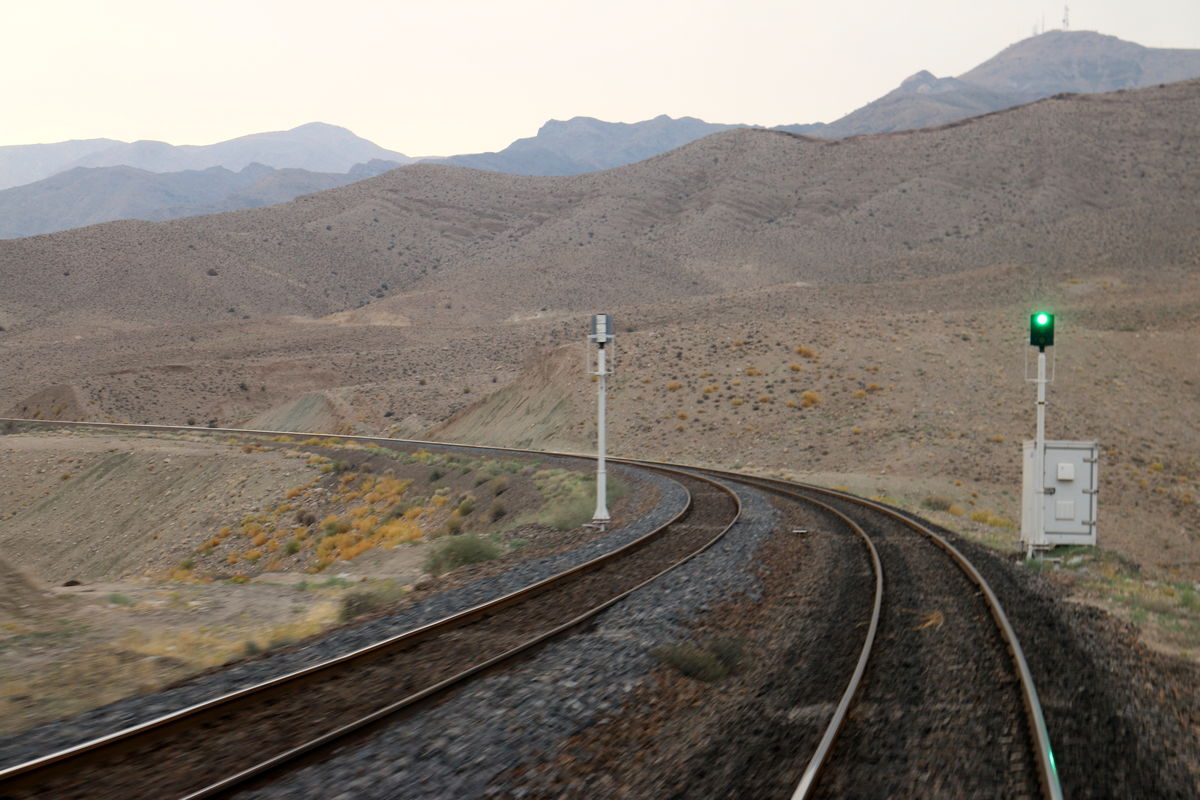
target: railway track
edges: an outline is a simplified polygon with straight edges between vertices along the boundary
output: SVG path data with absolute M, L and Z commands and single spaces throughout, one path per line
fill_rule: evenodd
M 270 772 L 316 758 L 336 745 L 443 695 L 479 674 L 511 662 L 543 642 L 580 625 L 631 592 L 712 545 L 734 524 L 741 509 L 736 495 L 712 479 L 657 467 L 685 486 L 691 496 L 687 508 L 673 520 L 617 550 L 504 597 L 346 655 L 29 762 L 0 771 L 0 798 L 172 797 L 217 797 Z
M 857 660 L 844 657 L 848 679 L 828 724 L 792 749 L 798 755 L 788 774 L 801 774 L 791 791 L 793 798 L 878 794 L 958 796 L 984 795 L 1061 797 L 1037 694 L 1014 633 L 994 595 L 977 571 L 945 540 L 886 507 L 820 488 L 713 471 L 688 470 L 680 480 L 697 481 L 699 471 L 761 488 L 798 502 L 814 505 L 861 540 L 875 571 L 875 603 Z M 150 794 L 115 792 L 121 796 L 214 796 L 276 765 L 260 760 L 245 774 L 204 784 L 199 790 L 154 787 Z M 476 616 L 493 619 L 494 625 L 480 640 L 499 639 L 495 652 L 508 649 L 505 630 L 526 625 L 515 617 L 480 610 Z M 0 771 L 0 797 L 40 796 L 37 791 L 8 795 L 8 786 L 33 787 L 38 781 Z M 404 648 L 415 654 L 440 650 L 443 639 L 432 633 Z M 42 794 L 57 797 L 113 795 L 114 789 L 95 793 L 96 780 L 89 776 L 88 791 Z M 309 740 L 288 750 L 288 761 L 328 743 Z M 335 706 L 348 705 L 364 692 L 333 694 Z M 260 713 L 270 724 L 276 717 L 277 698 Z M 612 459 L 639 467 L 663 469 L 665 465 Z M 230 725 L 204 711 L 209 715 L 208 730 Z M 135 785 L 136 773 L 116 784 L 115 789 Z M 407 670 L 374 656 L 385 670 Z M 694 539 L 714 541 L 712 526 Z M 465 671 L 481 671 L 496 666 L 488 661 Z M 713 513 L 692 507 L 689 513 L 698 518 Z M 711 488 L 692 492 L 694 497 L 718 493 Z M 592 585 L 608 580 L 596 572 Z M 137 750 L 121 744 L 120 753 Z M 351 723 L 356 730 L 371 723 Z M 683 531 L 686 519 L 673 526 Z M 178 430 L 167 425 L 145 427 Z M 696 544 L 678 545 L 681 552 Z
M 812 754 L 793 792 L 792 798 L 860 796 L 989 796 L 1062 798 L 1038 696 L 1018 641 L 994 592 L 975 568 L 950 543 L 916 521 L 882 505 L 819 487 L 738 476 L 739 481 L 818 506 L 865 542 L 877 575 L 875 604 L 857 662 L 844 664 L 851 678 L 818 743 L 797 742 L 798 752 Z

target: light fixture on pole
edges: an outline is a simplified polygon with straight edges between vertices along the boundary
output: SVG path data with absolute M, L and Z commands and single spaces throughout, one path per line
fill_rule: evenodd
M 1045 463 L 1045 420 L 1046 398 L 1046 363 L 1045 348 L 1054 344 L 1054 315 L 1040 310 L 1030 316 L 1030 345 L 1038 347 L 1038 355 L 1036 421 L 1034 452 L 1034 475 L 1037 476 L 1035 485 L 1040 487 Z M 1044 546 L 1044 509 L 1040 497 L 1034 501 L 1033 534 L 1027 542 L 1027 558 L 1032 556 L 1035 546 Z M 1038 487 L 1037 492 L 1043 491 Z
M 607 346 L 614 343 L 612 316 L 604 314 L 597 314 L 592 317 L 590 340 L 597 345 L 596 368 L 590 373 L 598 377 L 598 404 L 596 506 L 593 523 L 603 528 L 611 520 L 606 501 L 606 378 L 612 371 L 607 355 Z
M 1054 379 L 1047 375 L 1046 348 L 1055 345 L 1055 315 L 1043 310 L 1030 315 L 1030 346 L 1038 348 L 1037 376 L 1033 380 L 1037 385 L 1037 412 L 1035 438 L 1024 443 L 1021 539 L 1027 558 L 1058 545 L 1095 546 L 1097 533 L 1099 477 L 1099 445 L 1097 441 L 1046 440 L 1046 385 Z M 1078 411 L 1067 405 L 1068 414 Z

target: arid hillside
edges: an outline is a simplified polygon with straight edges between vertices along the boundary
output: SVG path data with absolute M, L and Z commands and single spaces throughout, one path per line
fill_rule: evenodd
M 1193 223 L 1200 203 L 1199 135 L 1188 121 L 1200 117 L 1200 80 L 1157 89 L 1047 101 L 936 130 L 822 142 L 759 129 L 727 131 L 641 163 L 584 177 L 522 177 L 426 165 L 408 166 L 380 177 L 271 208 L 162 223 L 122 222 L 0 244 L 0 268 L 8 289 L 0 300 L 0 324 L 14 332 L 45 325 L 66 328 L 81 312 L 124 322 L 216 322 L 224 319 L 286 314 L 319 317 L 373 303 L 419 324 L 593 308 L 749 289 L 794 282 L 854 284 L 944 275 L 996 264 L 1026 265 L 1049 278 L 1086 265 L 1136 272 L 1192 263 L 1200 249 L 1200 233 Z
M 120 223 L 0 244 L 0 415 L 363 432 L 567 449 L 591 447 L 595 400 L 582 347 L 590 312 L 614 313 L 619 337 L 610 408 L 610 440 L 614 453 L 785 472 L 919 505 L 931 496 L 947 500 L 1011 543 L 1019 513 L 1019 442 L 1033 433 L 1033 403 L 1025 325 L 1038 304 L 1055 309 L 1059 323 L 1048 427 L 1050 438 L 1098 439 L 1104 444 L 1102 542 L 1151 570 L 1200 578 L 1200 262 L 1200 80 L 1158 88 L 1051 100 L 937 129 L 828 142 L 754 129 L 720 133 L 645 162 L 591 175 L 539 179 L 421 164 L 276 207 L 163 223 Z

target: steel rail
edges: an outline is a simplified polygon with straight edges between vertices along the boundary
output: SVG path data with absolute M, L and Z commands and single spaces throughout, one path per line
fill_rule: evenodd
M 850 708 L 860 688 L 874 645 L 882 610 L 884 587 L 884 573 L 881 561 L 874 543 L 858 523 L 834 507 L 797 492 L 786 489 L 767 481 L 741 475 L 738 482 L 764 489 L 817 507 L 839 520 L 861 539 L 870 557 L 875 578 L 875 588 L 869 625 L 855 668 L 817 746 L 812 755 L 792 796 L 792 800 L 807 800 L 816 786 L 816 779 L 827 761 L 835 740 L 843 727 Z
M 420 641 L 534 597 L 582 573 L 592 571 L 649 542 L 690 513 L 694 503 L 690 492 L 686 507 L 658 528 L 601 556 L 503 596 L 323 662 L 256 684 L 62 750 L 0 770 L 0 787 L 17 782 L 26 786 L 66 762 L 96 758 L 102 751 L 115 751 L 128 742 L 172 726 L 186 726 L 190 720 L 211 716 L 216 710 L 232 708 L 253 696 L 297 686 L 320 675 L 389 651 L 404 650 Z M 738 495 L 711 478 L 659 464 L 647 468 L 678 474 L 716 486 L 734 501 L 733 519 L 699 549 L 644 582 L 584 614 L 509 651 L 390 705 L 387 709 L 342 727 L 337 733 L 295 748 L 284 755 L 239 773 L 236 782 L 240 784 L 258 774 L 371 723 L 431 697 L 442 694 L 476 674 L 512 658 L 576 626 L 712 546 L 735 524 L 743 509 Z M 356 436 L 357 440 L 437 447 L 458 447 L 510 454 L 549 455 L 571 457 L 575 454 L 549 453 L 525 450 Z M 179 426 L 154 426 L 101 423 L 101 427 L 122 429 L 135 428 L 176 432 L 196 429 Z M 227 780 L 187 797 L 205 797 L 224 790 Z M 234 429 L 197 429 L 206 433 L 243 434 L 248 432 Z M 308 435 L 300 432 L 251 431 L 254 435 Z M 12 420 L 50 426 L 62 425 L 61 421 Z M 313 434 L 318 437 L 344 439 L 351 437 L 329 434 Z M 95 423 L 76 423 L 80 426 L 96 427 Z
M 1010 654 L 1021 688 L 1022 702 L 1026 712 L 1026 719 L 1035 748 L 1035 766 L 1044 796 L 1050 800 L 1062 800 L 1063 796 L 1044 715 L 1033 678 L 1018 638 L 996 594 L 975 566 L 946 539 L 922 524 L 882 504 L 844 492 L 808 484 L 760 477 L 756 482 L 765 488 L 773 486 L 798 489 L 848 501 L 882 514 L 925 536 L 946 552 L 967 576 L 977 585 L 984 596 L 990 612 L 1000 631 L 1002 639 Z M 733 474 L 726 471 L 704 468 L 704 473 L 723 476 Z M 803 781 L 793 798 L 808 797 L 800 791 L 805 785 Z M 739 475 L 739 480 L 745 481 L 751 476 Z
M 838 498 L 876 511 L 894 519 L 926 536 L 949 554 L 983 593 L 1013 661 L 1021 686 L 1023 704 L 1036 751 L 1035 762 L 1044 797 L 1054 800 L 1061 800 L 1062 793 L 1045 720 L 1034 682 L 1018 638 L 997 596 L 977 569 L 951 544 L 933 531 L 881 504 L 828 488 L 797 482 L 758 478 L 769 483 Z M 359 440 L 412 445 L 450 447 L 593 459 L 589 454 L 545 452 L 419 440 L 400 440 L 381 437 L 293 432 L 160 425 L 31 420 L 0 418 L 0 422 L 19 422 L 47 426 L 65 425 L 195 432 L 263 435 L 320 436 L 335 439 Z M 687 469 L 738 481 L 754 477 L 725 470 L 667 464 L 651 460 L 609 457 L 609 461 L 635 466 L 675 468 L 683 466 Z
M 473 666 L 440 682 L 294 748 L 184 796 L 179 800 L 197 800 L 221 796 L 313 752 L 333 745 L 337 742 L 388 717 L 393 716 L 418 704 L 445 694 L 476 675 L 509 661 L 586 622 L 612 606 L 698 556 L 713 546 L 737 523 L 742 511 L 742 503 L 735 493 L 726 489 L 735 502 L 735 517 L 701 547 L 633 587 L 564 623 L 482 663 Z M 667 468 L 663 471 L 678 472 L 696 478 L 705 479 L 701 476 Z

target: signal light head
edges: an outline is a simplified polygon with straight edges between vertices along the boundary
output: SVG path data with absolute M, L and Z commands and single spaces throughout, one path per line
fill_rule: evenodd
M 1043 311 L 1034 313 L 1030 317 L 1030 346 L 1036 346 L 1042 351 L 1048 346 L 1054 346 L 1054 315 Z

